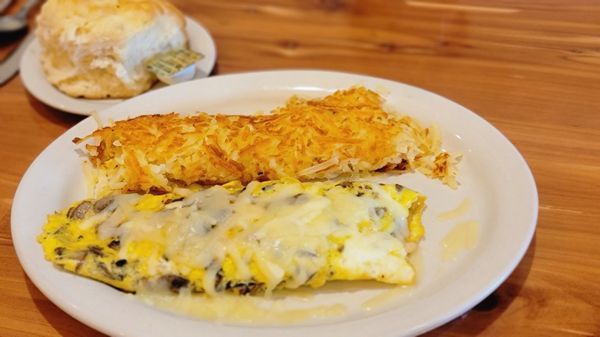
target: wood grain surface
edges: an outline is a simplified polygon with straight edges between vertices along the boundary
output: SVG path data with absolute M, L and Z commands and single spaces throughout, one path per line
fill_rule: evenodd
M 447 97 L 473 110 L 492 123 L 516 145 L 531 166 L 539 188 L 540 206 L 537 233 L 523 260 L 509 278 L 486 300 L 463 316 L 431 332 L 428 336 L 600 336 L 600 2 L 592 0 L 540 0 L 534 1 L 500 0 L 459 1 L 399 0 L 291 0 L 251 1 L 177 0 L 175 4 L 210 30 L 216 41 L 219 59 L 213 75 L 245 71 L 287 68 L 312 68 L 348 71 L 383 77 L 418 86 Z M 27 93 L 18 75 L 0 89 L 0 311 L 0 336 L 102 336 L 61 311 L 36 289 L 21 269 L 12 245 L 10 229 L 10 210 L 13 196 L 20 179 L 30 163 L 52 140 L 81 119 L 45 106 Z M 14 47 L 15 38 L 1 37 L 0 57 Z M 15 1 L 8 11 L 13 13 L 23 1 Z

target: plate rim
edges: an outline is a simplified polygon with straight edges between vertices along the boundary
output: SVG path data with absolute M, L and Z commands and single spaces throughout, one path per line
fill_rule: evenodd
M 519 162 L 519 166 L 523 169 L 524 177 L 530 182 L 528 192 L 533 209 L 529 214 L 528 232 L 521 239 L 518 251 L 512 253 L 511 263 L 507 264 L 493 281 L 486 283 L 486 287 L 475 295 L 464 299 L 454 306 L 459 308 L 445 315 L 439 315 L 436 320 L 410 327 L 406 331 L 394 332 L 398 334 L 406 334 L 411 335 L 426 332 L 452 320 L 471 308 L 485 298 L 507 279 L 521 261 L 530 245 L 537 226 L 539 199 L 535 179 L 527 162 L 523 156 L 509 139 L 484 118 L 463 106 L 447 98 L 433 92 L 408 84 L 392 80 L 360 74 L 333 71 L 313 70 L 272 70 L 268 71 L 247 72 L 223 75 L 186 82 L 178 85 L 194 85 L 194 82 L 219 81 L 227 81 L 227 78 L 232 78 L 273 75 L 283 77 L 290 77 L 301 74 L 312 74 L 337 76 L 357 79 L 364 79 L 398 85 L 430 95 L 461 108 L 471 118 L 476 118 L 477 122 L 488 128 L 508 146 L 512 153 Z M 76 128 L 93 117 L 88 117 L 75 125 L 57 138 L 36 157 L 23 176 L 15 194 L 11 211 L 11 231 L 16 252 L 22 266 L 34 284 L 49 299 L 63 310 L 83 323 L 105 333 L 114 334 L 119 334 L 123 332 L 100 325 L 92 320 L 83 319 L 79 312 L 68 306 L 56 302 L 54 294 L 47 294 L 43 286 L 38 284 L 38 279 L 31 276 L 30 272 L 22 259 L 24 246 L 17 245 L 18 237 L 15 233 L 16 221 L 19 211 L 16 206 L 18 201 L 23 199 L 22 182 L 26 180 L 30 171 L 41 156 L 69 131 Z M 138 96 L 132 100 L 141 100 L 145 96 L 162 91 L 173 90 L 174 85 Z M 294 326 L 290 328 L 300 331 L 314 331 L 309 328 L 318 328 L 323 325 L 315 326 Z M 268 331 L 277 332 L 288 331 L 287 328 L 270 327 Z M 344 325 L 346 321 L 329 323 L 325 326 L 334 327 Z M 104 110 L 118 110 L 118 107 L 114 106 Z M 266 330 L 258 328 L 266 336 Z M 130 100 L 124 103 L 133 104 Z M 365 317 L 359 320 L 373 318 Z
M 66 95 L 49 83 L 43 73 L 41 76 L 47 83 L 51 90 L 60 95 L 64 95 L 66 99 L 73 99 L 78 101 L 82 104 L 88 104 L 91 106 L 84 111 L 83 110 L 68 104 L 64 104 L 60 101 L 49 98 L 43 93 L 45 90 L 39 88 L 39 86 L 33 83 L 34 81 L 30 74 L 35 71 L 22 70 L 28 68 L 27 61 L 33 61 L 39 62 L 39 60 L 33 60 L 31 56 L 34 53 L 33 48 L 39 46 L 39 42 L 38 38 L 34 36 L 27 46 L 19 62 L 20 74 L 21 81 L 29 94 L 42 103 L 48 106 L 67 113 L 85 116 L 93 115 L 91 111 L 99 112 L 121 103 L 129 99 L 134 98 L 149 92 L 162 89 L 163 88 L 151 89 L 130 98 L 99 100 L 90 99 L 92 102 L 86 103 L 87 99 L 82 99 Z M 206 69 L 197 69 L 206 72 L 207 78 L 215 68 L 217 57 L 217 52 L 216 43 L 210 31 L 198 20 L 189 16 L 185 16 L 186 24 L 186 32 L 191 39 L 190 30 L 198 30 L 197 36 L 203 35 L 202 38 L 206 38 L 210 46 L 209 51 L 203 51 L 205 58 L 198 62 L 202 62 L 206 59 L 209 59 Z M 95 105 L 97 104 L 103 105 L 100 107 Z

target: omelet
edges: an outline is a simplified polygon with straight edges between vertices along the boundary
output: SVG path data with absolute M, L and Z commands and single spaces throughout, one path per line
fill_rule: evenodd
M 391 284 L 412 284 L 415 280 L 415 270 L 407 258 L 424 235 L 421 217 L 425 204 L 425 196 L 401 185 L 353 181 L 300 182 L 294 178 L 262 182 L 254 181 L 245 186 L 238 181 L 216 186 L 180 189 L 164 194 L 114 194 L 95 200 L 83 200 L 62 211 L 50 215 L 38 238 L 47 259 L 62 269 L 102 282 L 126 292 L 134 292 L 150 287 L 179 292 L 183 290 L 211 295 L 225 292 L 242 295 L 267 294 L 277 289 L 292 289 L 304 286 L 317 288 L 329 281 L 374 280 Z

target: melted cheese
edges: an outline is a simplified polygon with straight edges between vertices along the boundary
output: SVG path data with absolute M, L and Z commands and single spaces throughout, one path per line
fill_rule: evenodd
M 415 272 L 408 259 L 404 242 L 418 240 L 423 233 L 420 220 L 424 197 L 413 191 L 399 186 L 356 182 L 324 182 L 302 183 L 295 180 L 251 182 L 247 187 L 234 183 L 178 194 L 152 195 L 125 194 L 113 196 L 109 205 L 101 210 L 87 212 L 83 220 L 71 220 L 64 216 L 55 221 L 50 221 L 40 239 L 46 250 L 46 257 L 69 270 L 79 272 L 82 266 L 66 267 L 66 254 L 52 254 L 60 244 L 67 250 L 74 250 L 67 242 L 51 239 L 62 234 L 54 228 L 66 227 L 71 231 L 91 230 L 90 239 L 81 243 L 81 247 L 100 246 L 105 253 L 102 257 L 106 272 L 83 274 L 134 292 L 142 281 L 171 282 L 171 287 L 186 287 L 210 294 L 242 287 L 246 293 L 257 287 L 268 293 L 277 288 L 293 289 L 305 285 L 319 287 L 329 280 L 374 280 L 394 284 L 408 284 L 414 282 Z M 119 248 L 106 246 L 115 240 L 119 242 Z M 125 266 L 116 264 L 116 259 L 127 261 Z M 95 269 L 91 260 L 84 268 Z

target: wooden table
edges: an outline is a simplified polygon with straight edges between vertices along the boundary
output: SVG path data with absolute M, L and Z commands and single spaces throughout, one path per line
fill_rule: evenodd
M 200 21 L 213 33 L 218 49 L 218 61 L 214 75 L 244 71 L 283 68 L 319 68 L 362 73 L 412 84 L 441 94 L 475 111 L 496 126 L 519 148 L 533 170 L 539 188 L 540 208 L 537 233 L 525 257 L 507 281 L 485 301 L 462 317 L 429 333 L 433 336 L 585 336 L 600 335 L 600 4 L 592 0 L 485 1 L 399 0 L 241 1 L 174 1 L 187 14 Z M 12 246 L 10 228 L 10 209 L 13 196 L 20 178 L 30 163 L 52 140 L 81 119 L 45 106 L 25 91 L 20 77 L 0 88 L 0 313 L 0 336 L 100 336 L 96 332 L 65 314 L 40 293 L 22 271 Z M 12 46 L 3 40 L 0 50 L 4 56 Z

